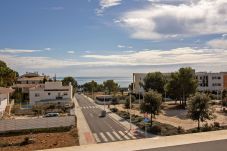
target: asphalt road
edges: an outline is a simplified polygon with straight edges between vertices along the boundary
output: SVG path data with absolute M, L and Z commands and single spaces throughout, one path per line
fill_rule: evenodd
M 97 143 L 102 143 L 127 140 L 134 139 L 136 139 L 136 137 L 131 135 L 121 124 L 107 115 L 106 117 L 99 117 L 101 111 L 102 111 L 95 103 L 91 102 L 85 97 L 82 95 L 76 94 L 76 98 L 80 107 L 89 126 Z
M 183 145 L 169 147 L 165 147 L 161 148 L 153 149 L 139 150 L 142 151 L 227 151 L 227 138 L 226 140 L 222 140 L 214 141 L 199 143 Z

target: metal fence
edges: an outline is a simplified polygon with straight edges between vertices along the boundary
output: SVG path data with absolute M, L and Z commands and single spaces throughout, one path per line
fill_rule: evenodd
M 54 117 L 44 118 L 26 119 L 22 119 L 4 120 L 0 120 L 0 133 L 2 133 L 10 131 L 14 131 L 30 129 L 47 128 L 59 127 L 74 126 L 75 124 L 75 116 L 66 116 L 64 117 Z

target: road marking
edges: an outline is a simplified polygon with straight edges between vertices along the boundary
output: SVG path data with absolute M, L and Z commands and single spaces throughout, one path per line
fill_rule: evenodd
M 121 131 L 117 131 L 126 139 L 129 140 L 130 138 L 125 134 Z
M 94 136 L 97 143 L 100 143 L 101 141 L 96 133 L 93 133 L 93 137 Z
M 110 137 L 112 141 L 116 141 L 114 137 L 108 132 L 105 133 Z
M 105 135 L 101 132 L 100 135 L 105 142 L 108 142 L 108 140 Z
M 132 135 L 129 131 L 125 131 L 126 134 L 127 132 L 127 135 L 133 139 L 136 139 L 136 137 Z
M 114 130 L 113 133 L 118 139 L 119 140 L 123 140 Z

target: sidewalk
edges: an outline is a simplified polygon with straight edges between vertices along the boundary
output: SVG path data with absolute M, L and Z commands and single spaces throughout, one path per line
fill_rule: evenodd
M 72 99 L 74 99 L 75 105 L 75 113 L 77 117 L 77 124 L 79 137 L 79 141 L 80 145 L 96 144 L 96 142 L 89 127 L 85 118 L 77 101 L 75 97 Z
M 127 141 L 122 141 L 110 143 L 96 144 L 78 146 L 62 148 L 45 150 L 48 151 L 63 151 L 61 150 L 68 151 L 76 151 L 74 150 L 83 151 L 117 151 L 115 150 L 122 151 L 128 151 L 146 149 L 156 148 L 181 145 L 196 143 L 212 141 L 221 140 L 227 139 L 227 130 L 221 130 L 219 131 L 207 132 L 201 133 L 197 133 L 181 135 L 169 136 L 163 137 L 159 137 L 144 139 L 131 140 Z
M 130 128 L 130 123 L 126 120 L 122 118 L 116 114 L 112 112 L 107 108 L 104 109 L 107 111 L 107 112 L 110 118 L 114 119 L 115 120 L 125 127 L 126 129 L 130 130 L 130 133 L 135 136 L 140 136 L 144 138 L 145 137 L 155 137 L 156 135 L 146 133 L 148 134 L 145 134 L 145 132 L 139 129 L 136 125 L 132 124 L 131 125 L 131 131 Z M 91 98 L 85 95 L 83 95 L 87 98 L 88 98 L 89 101 L 94 103 L 100 108 L 103 109 L 103 105 L 100 105 L 96 104 L 94 100 Z

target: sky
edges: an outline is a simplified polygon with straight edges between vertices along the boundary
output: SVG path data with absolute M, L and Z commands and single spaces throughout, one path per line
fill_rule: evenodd
M 177 70 L 182 67 L 190 66 L 198 71 L 216 72 L 227 71 L 227 0 L 66 0 L 0 0 L 0 60 L 4 61 L 12 68 L 22 74 L 26 72 L 32 72 L 37 71 L 52 76 L 56 74 L 58 76 L 75 76 L 96 77 L 100 76 L 131 77 L 132 73 L 161 71 L 162 72 L 172 72 Z

